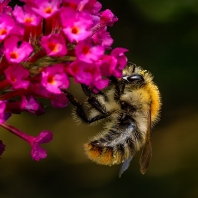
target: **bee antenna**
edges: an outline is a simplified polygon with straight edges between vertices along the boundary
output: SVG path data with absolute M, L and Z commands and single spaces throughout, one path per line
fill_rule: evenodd
M 136 64 L 131 62 L 128 62 L 127 65 L 129 66 L 133 66 L 132 74 L 133 73 L 135 72 Z
M 133 66 L 132 74 L 133 73 L 135 72 L 136 64 L 131 62 L 127 62 L 127 66 L 130 66 L 128 67 Z
M 133 68 L 132 73 L 134 73 L 135 72 L 136 64 L 133 64 Z

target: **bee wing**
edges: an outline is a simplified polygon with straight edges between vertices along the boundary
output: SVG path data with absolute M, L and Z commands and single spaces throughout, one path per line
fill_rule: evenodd
M 140 172 L 143 174 L 145 174 L 150 162 L 152 155 L 152 146 L 150 137 L 151 133 L 151 112 L 149 109 L 148 116 L 148 126 L 146 136 L 146 141 L 144 147 L 143 146 L 142 152 L 140 158 Z
M 122 173 L 126 170 L 127 170 L 130 164 L 131 159 L 132 161 L 133 156 L 130 156 L 129 158 L 124 161 L 120 169 L 119 173 L 119 177 L 121 177 Z

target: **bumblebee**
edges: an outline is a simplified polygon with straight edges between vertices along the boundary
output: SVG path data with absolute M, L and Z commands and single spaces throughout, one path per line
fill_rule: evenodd
M 67 96 L 70 102 L 75 106 L 74 113 L 75 117 L 88 124 L 94 123 L 100 120 L 105 120 L 103 131 L 88 141 L 84 146 L 85 152 L 89 159 L 99 164 L 107 165 L 122 164 L 119 174 L 120 177 L 129 166 L 130 162 L 135 154 L 142 149 L 142 152 L 140 158 L 140 173 L 145 174 L 150 162 L 152 156 L 151 133 L 151 129 L 159 119 L 159 114 L 161 106 L 161 97 L 158 88 L 153 81 L 153 76 L 149 72 L 134 64 L 128 64 L 123 71 L 123 77 L 119 79 L 111 77 L 110 80 L 110 84 L 107 89 L 97 94 L 92 93 L 88 87 L 82 85 L 82 88 L 87 98 L 83 103 L 78 102 L 71 93 L 67 92 Z

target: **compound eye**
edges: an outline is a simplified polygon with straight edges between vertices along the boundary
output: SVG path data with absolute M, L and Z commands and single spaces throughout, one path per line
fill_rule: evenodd
M 127 81 L 130 82 L 144 82 L 144 78 L 140 75 L 138 74 L 134 74 L 136 75 L 129 76 L 127 77 Z

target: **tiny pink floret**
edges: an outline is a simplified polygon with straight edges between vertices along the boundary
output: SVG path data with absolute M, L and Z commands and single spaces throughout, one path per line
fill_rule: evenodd
M 34 11 L 44 18 L 48 18 L 52 16 L 59 11 L 59 9 L 61 1 L 59 0 L 35 0 L 34 3 L 39 7 L 32 7 L 33 12 Z
M 66 42 L 62 34 L 52 34 L 54 35 L 44 36 L 41 38 L 41 44 L 46 51 L 46 53 L 50 56 L 62 56 L 66 55 L 67 51 Z
M 53 134 L 49 131 L 43 131 L 38 135 L 40 136 L 35 137 L 31 137 L 29 140 L 30 145 L 32 146 L 31 155 L 34 160 L 39 161 L 39 160 L 47 157 L 47 155 L 46 150 L 43 149 L 40 145 L 40 144 L 47 143 L 51 141 L 53 137 Z
M 22 7 L 17 5 L 14 7 L 13 14 L 18 22 L 25 25 L 33 26 L 37 26 L 41 21 L 41 17 L 37 14 L 29 7 L 26 5 L 25 5 L 22 10 Z
M 7 38 L 4 43 L 4 52 L 6 57 L 9 62 L 15 63 L 19 63 L 25 59 L 30 55 L 33 50 L 33 48 L 28 42 L 24 41 L 23 40 L 20 44 L 20 39 L 16 36 L 12 36 L 8 38 Z
M 61 19 L 63 27 L 63 31 L 65 35 L 66 35 L 70 42 L 78 42 L 83 40 L 90 36 L 92 32 L 91 31 L 89 28 L 91 27 L 92 23 L 92 17 L 86 12 L 77 12 L 70 8 L 65 8 L 61 10 Z
M 62 64 L 59 64 L 55 65 L 46 67 L 44 71 L 42 73 L 42 79 L 41 83 L 49 92 L 53 93 L 58 94 L 62 93 L 61 89 L 67 89 L 69 85 L 69 80 L 68 76 L 64 72 L 64 66 Z
M 91 40 L 84 40 L 86 41 L 82 41 L 77 44 L 76 49 L 76 54 L 79 60 L 89 63 L 91 63 L 100 59 L 100 58 L 104 53 L 104 47 L 98 45 L 98 46 L 93 45 L 91 42 Z
M 0 41 L 4 40 L 10 33 L 13 28 L 14 30 L 15 24 L 15 23 L 11 16 L 10 16 L 6 14 L 1 14 L 0 19 Z
M 5 73 L 6 77 L 10 82 L 12 85 L 14 89 L 21 89 L 19 88 L 26 89 L 29 85 L 28 77 L 29 75 L 29 70 L 24 68 L 23 66 L 16 64 L 14 65 L 12 65 L 7 68 L 4 73 Z

